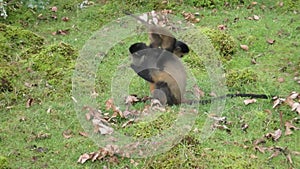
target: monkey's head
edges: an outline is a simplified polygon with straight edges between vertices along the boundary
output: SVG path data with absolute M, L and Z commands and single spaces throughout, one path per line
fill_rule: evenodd
M 143 50 L 149 48 L 145 43 L 136 43 L 132 45 L 131 45 L 129 49 L 130 53 L 132 54 L 141 50 Z
M 186 54 L 189 53 L 189 49 L 188 45 L 181 41 L 176 41 L 174 52 L 175 55 L 181 58 Z

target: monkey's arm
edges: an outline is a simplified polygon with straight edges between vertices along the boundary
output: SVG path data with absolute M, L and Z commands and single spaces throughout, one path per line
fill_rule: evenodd
M 149 69 L 143 69 L 143 70 L 139 67 L 133 64 L 131 64 L 131 68 L 142 78 L 147 81 L 151 83 L 154 83 L 153 79 L 150 73 L 152 71 Z

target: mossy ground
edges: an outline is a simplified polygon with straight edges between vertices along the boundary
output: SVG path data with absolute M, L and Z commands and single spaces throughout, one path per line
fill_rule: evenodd
M 227 100 L 225 109 L 222 116 L 226 116 L 231 123 L 230 127 L 231 133 L 218 129 L 207 141 L 198 140 L 199 134 L 196 130 L 191 131 L 183 140 L 169 151 L 161 155 L 142 159 L 134 159 L 137 165 L 127 158 L 119 158 L 119 164 L 107 162 L 88 162 L 82 165 L 77 163 L 78 156 L 86 152 L 96 151 L 98 147 L 90 139 L 79 135 L 78 132 L 83 131 L 74 111 L 71 95 L 71 83 L 72 73 L 78 52 L 93 33 L 109 22 L 123 16 L 122 11 L 128 10 L 141 13 L 153 10 L 172 9 L 175 15 L 182 18 L 181 11 L 200 13 L 200 22 L 195 24 L 201 28 L 217 29 L 219 24 L 226 25 L 226 34 L 232 36 L 236 44 L 233 53 L 229 52 L 231 58 L 223 62 L 229 91 L 233 92 L 287 95 L 292 91 L 299 91 L 299 86 L 294 79 L 300 75 L 299 46 L 300 30 L 299 1 L 284 1 L 283 6 L 273 1 L 259 1 L 255 6 L 248 1 L 241 5 L 236 1 L 223 9 L 224 2 L 214 1 L 215 4 L 200 4 L 195 1 L 176 2 L 120 1 L 109 2 L 103 1 L 94 1 L 95 4 L 83 9 L 78 8 L 79 1 L 52 1 L 45 5 L 45 9 L 38 8 L 30 9 L 27 4 L 13 1 L 7 7 L 9 17 L 4 21 L 1 17 L 1 22 L 10 26 L 0 25 L 0 56 L 0 93 L 0 168 L 101 168 L 105 165 L 109 168 L 292 168 L 300 168 L 300 156 L 292 155 L 293 165 L 289 164 L 283 154 L 270 160 L 271 152 L 261 153 L 254 150 L 252 141 L 261 137 L 265 134 L 279 128 L 285 130 L 283 122 L 299 116 L 284 106 L 278 109 L 272 109 L 272 102 L 260 99 L 257 103 L 245 106 L 241 98 Z M 98 94 L 99 108 L 104 110 L 104 103 L 110 96 L 111 76 L 122 59 L 128 58 L 127 48 L 136 38 L 116 45 L 102 61 L 98 69 L 96 90 Z M 127 130 L 132 135 L 138 137 L 148 137 L 171 125 L 174 115 L 170 113 L 164 115 L 151 125 L 140 123 Z M 208 94 L 210 90 L 209 82 L 203 62 L 195 54 L 191 53 L 183 59 L 197 79 L 200 87 Z M 293 151 L 300 151 L 299 141 L 300 133 L 297 129 L 291 136 L 283 136 L 276 142 L 268 140 L 264 146 L 277 146 L 286 147 Z M 137 78 L 132 80 L 130 91 L 142 95 L 148 94 L 148 85 Z M 200 113 L 196 120 L 194 128 L 200 131 L 206 118 L 205 112 L 209 111 L 211 105 L 204 105 L 199 108 Z M 74 133 L 70 139 L 63 138 L 62 132 L 69 129 Z M 68 35 L 51 35 L 58 30 L 68 30 Z M 240 126 L 245 123 L 249 125 L 247 132 L 242 131 Z M 242 44 L 248 45 L 249 51 L 244 51 L 238 47 Z M 266 42 L 269 38 L 277 40 L 272 45 Z M 58 10 L 55 14 L 50 8 L 57 5 Z M 259 20 L 248 19 L 254 15 L 259 16 Z M 69 17 L 69 22 L 62 21 L 61 17 Z M 28 103 L 29 99 L 33 99 L 33 103 Z M 277 78 L 284 78 L 283 82 Z M 146 39 L 141 37 L 138 41 Z M 252 63 L 255 58 L 256 64 Z

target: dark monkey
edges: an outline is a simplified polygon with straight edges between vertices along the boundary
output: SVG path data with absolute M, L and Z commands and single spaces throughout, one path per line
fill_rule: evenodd
M 185 92 L 187 79 L 186 72 L 184 67 L 180 60 L 171 53 L 162 49 L 158 48 L 152 48 L 144 43 L 136 43 L 130 46 L 129 50 L 132 55 L 132 62 L 131 67 L 140 77 L 154 85 L 154 90 L 152 90 L 152 97 L 159 100 L 163 104 L 173 105 L 177 105 L 183 103 L 191 104 L 195 103 L 206 104 L 211 102 L 215 100 L 219 100 L 228 97 L 246 97 L 266 99 L 271 98 L 264 94 L 229 94 L 207 100 L 190 100 L 184 99 Z

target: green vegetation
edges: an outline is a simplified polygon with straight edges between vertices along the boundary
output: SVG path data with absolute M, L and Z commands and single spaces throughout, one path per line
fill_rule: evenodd
M 107 157 L 103 160 L 81 164 L 76 162 L 82 153 L 98 151 L 98 147 L 92 140 L 79 134 L 84 131 L 75 113 L 71 92 L 72 88 L 72 76 L 78 54 L 92 34 L 105 25 L 123 16 L 123 11 L 130 11 L 138 13 L 167 9 L 183 20 L 182 12 L 189 12 L 199 18 L 199 22 L 194 24 L 211 40 L 213 45 L 220 54 L 228 88 L 231 93 L 260 93 L 287 96 L 292 91 L 299 92 L 300 64 L 300 41 L 300 4 L 300 0 L 272 1 L 246 1 L 231 0 L 227 2 L 205 0 L 201 1 L 191 0 L 181 2 L 157 1 L 92 1 L 80 10 L 81 0 L 52 1 L 44 0 L 37 1 L 9 1 L 5 8 L 8 15 L 6 19 L 0 17 L 0 161 L 0 168 L 77 168 L 120 168 L 300 168 L 300 156 L 296 152 L 300 152 L 299 140 L 300 130 L 293 130 L 291 135 L 284 136 L 286 122 L 294 119 L 293 125 L 299 128 L 299 114 L 294 112 L 286 105 L 273 109 L 271 101 L 258 99 L 256 103 L 245 106 L 242 98 L 227 99 L 225 108 L 221 116 L 227 118 L 227 123 L 221 123 L 229 128 L 231 132 L 221 127 L 217 128 L 211 137 L 205 140 L 201 139 L 202 129 L 208 116 L 213 116 L 218 112 L 209 112 L 210 105 L 201 105 L 193 129 L 178 143 L 171 150 L 160 155 L 143 159 L 135 159 L 118 157 L 118 162 Z M 128 56 L 128 46 L 138 41 L 146 41 L 145 35 L 140 37 L 130 37 L 121 41 L 112 48 L 104 58 L 98 68 L 95 90 L 98 108 L 104 112 L 114 113 L 105 109 L 105 102 L 110 98 L 112 76 L 117 68 L 128 65 L 120 65 Z M 118 118 L 115 127 L 125 134 L 138 138 L 148 138 L 157 134 L 172 125 L 178 109 L 172 106 L 168 112 L 160 115 L 153 122 L 140 122 L 125 128 L 120 127 L 126 120 Z M 183 60 L 197 80 L 198 85 L 205 93 L 205 97 L 209 96 L 211 86 L 203 60 L 192 51 Z M 259 150 L 253 142 L 280 128 L 283 133 L 277 142 L 267 138 L 265 143 L 259 144 L 262 148 L 277 146 L 288 149 L 270 160 L 274 150 Z M 135 76 L 130 83 L 130 92 L 143 96 L 149 94 L 147 83 Z M 144 104 L 138 104 L 134 108 L 143 109 Z M 242 49 L 239 45 L 247 45 L 248 50 Z M 65 131 L 70 131 L 70 139 L 65 135 Z M 224 30 L 219 30 L 220 25 L 226 26 Z M 292 164 L 289 160 L 287 154 L 291 154 Z M 246 124 L 249 128 L 241 129 Z

